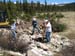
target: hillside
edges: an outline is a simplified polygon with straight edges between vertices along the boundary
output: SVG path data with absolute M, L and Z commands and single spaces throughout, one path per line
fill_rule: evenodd
M 52 33 L 51 43 L 50 41 L 50 43 L 46 43 L 42 42 L 43 35 L 41 34 L 37 34 L 36 31 L 34 35 L 30 35 L 30 34 L 32 30 L 31 22 L 25 22 L 22 20 L 21 19 L 22 23 L 21 24 L 17 26 L 17 38 L 16 42 L 14 41 L 12 37 L 11 30 L 9 29 L 0 29 L 0 51 L 1 49 L 0 53 L 1 55 L 12 56 L 27 56 L 25 55 L 32 56 L 57 56 L 55 55 L 60 56 L 70 56 L 68 55 L 72 56 L 75 55 L 74 51 L 75 49 L 75 41 L 74 43 L 75 39 L 75 32 L 74 34 L 75 30 L 75 15 L 74 17 L 75 13 L 75 12 L 61 12 L 66 16 L 60 20 L 62 22 L 60 23 L 65 23 L 67 27 L 67 29 L 63 32 L 56 33 Z M 41 30 L 42 32 L 42 29 Z

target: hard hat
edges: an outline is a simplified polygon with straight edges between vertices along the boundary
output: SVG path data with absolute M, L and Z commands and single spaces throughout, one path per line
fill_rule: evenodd
M 36 21 L 36 18 L 33 18 L 34 21 Z
M 48 22 L 47 18 L 45 21 L 44 19 L 44 22 Z

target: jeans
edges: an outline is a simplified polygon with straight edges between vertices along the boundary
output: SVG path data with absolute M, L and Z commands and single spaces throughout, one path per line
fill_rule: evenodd
M 33 36 L 35 29 L 37 29 L 40 34 L 40 30 L 38 26 L 35 27 L 33 27 L 32 34 Z
M 15 30 L 11 30 L 12 34 L 12 36 L 15 40 L 16 38 L 16 34 Z
M 50 38 L 51 32 L 46 32 L 46 37 L 45 35 L 47 42 L 50 42 L 51 36 Z

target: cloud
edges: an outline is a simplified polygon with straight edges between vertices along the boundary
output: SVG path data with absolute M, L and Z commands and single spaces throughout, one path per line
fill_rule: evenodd
M 13 3 L 16 4 L 16 2 Z
M 57 5 L 60 3 L 52 2 L 51 5 L 55 5 L 53 4 Z

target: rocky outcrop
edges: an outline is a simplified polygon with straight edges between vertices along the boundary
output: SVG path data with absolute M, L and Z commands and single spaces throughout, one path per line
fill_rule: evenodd
M 0 38 L 0 47 L 2 47 L 2 48 L 16 51 L 22 52 L 26 52 L 29 47 L 30 42 L 32 42 L 30 40 L 29 35 L 25 34 L 26 33 L 23 34 L 21 33 L 18 38 L 17 36 L 15 40 L 12 35 L 11 30 L 7 29 L 0 29 L 0 35 L 1 33 Z M 17 32 L 16 34 L 18 34 Z
M 66 46 L 70 46 L 71 45 L 70 41 L 67 37 L 60 35 L 52 33 L 54 34 L 52 34 L 50 43 L 45 43 L 34 40 L 40 38 L 41 39 L 44 37 L 42 36 L 44 35 L 35 33 L 34 35 L 30 35 L 31 31 L 32 31 L 32 27 L 28 27 L 24 28 L 26 26 L 23 27 L 19 25 L 17 28 L 17 35 L 16 39 L 17 37 L 16 41 L 13 41 L 12 38 L 13 38 L 12 35 L 11 30 L 7 29 L 0 29 L 0 46 L 5 47 L 3 48 L 7 48 L 10 49 L 8 48 L 13 49 L 16 51 L 18 51 L 22 53 L 27 53 L 28 56 L 54 56 L 55 53 L 59 52 Z M 12 51 L 8 52 L 5 53 L 8 53 L 14 56 L 17 55 L 16 52 L 10 52 Z M 20 54 L 20 56 L 26 56 L 21 54 Z M 13 48 L 10 48 L 11 47 Z
M 69 46 L 70 44 L 70 42 L 68 38 L 64 36 L 61 36 L 57 34 L 53 34 L 51 40 L 51 42 L 49 43 L 43 43 L 34 41 L 30 46 L 32 49 L 30 50 L 28 50 L 28 56 L 40 56 L 38 55 L 43 56 L 52 56 L 56 53 L 61 51 L 63 47 L 64 49 L 65 46 Z M 34 36 L 33 35 L 33 37 L 34 37 Z M 35 38 L 36 38 L 36 37 L 35 36 Z M 30 53 L 31 53 L 31 54 L 30 55 Z

